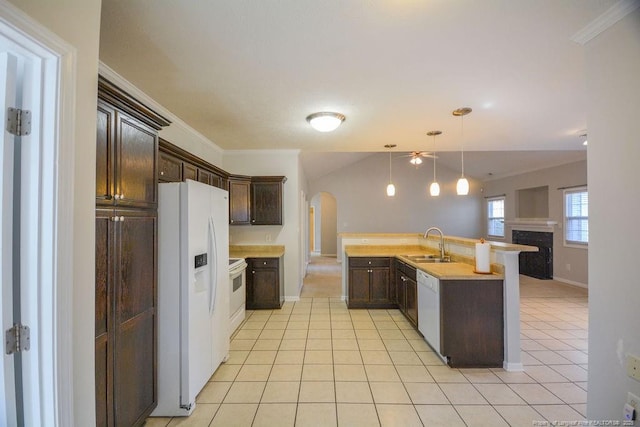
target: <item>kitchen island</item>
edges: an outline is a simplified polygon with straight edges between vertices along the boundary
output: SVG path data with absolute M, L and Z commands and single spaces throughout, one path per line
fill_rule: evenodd
M 502 280 L 503 346 L 502 368 L 511 371 L 523 371 L 520 353 L 519 275 L 518 268 L 518 254 L 522 251 L 532 252 L 537 251 L 536 247 L 498 242 L 491 242 L 491 275 L 473 273 L 475 245 L 479 240 L 448 236 L 444 236 L 445 252 L 451 257 L 452 263 L 438 263 L 426 264 L 413 262 L 407 255 L 433 254 L 437 253 L 440 239 L 433 236 L 425 240 L 421 234 L 413 233 L 406 234 L 374 233 L 343 233 L 339 235 L 341 242 L 340 256 L 343 266 L 343 298 L 348 301 L 349 293 L 348 283 L 349 275 L 348 257 L 392 257 L 413 268 L 428 273 L 438 280 L 457 282 L 463 285 L 465 280 L 471 280 L 475 282 Z M 412 293 L 412 288 L 408 286 L 407 291 Z M 411 286 L 411 277 L 407 281 Z

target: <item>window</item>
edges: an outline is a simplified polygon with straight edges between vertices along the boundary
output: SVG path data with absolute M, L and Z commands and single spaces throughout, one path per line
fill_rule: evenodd
M 504 205 L 505 197 L 497 197 L 495 198 L 491 198 L 487 200 L 487 214 L 488 222 L 487 235 L 494 237 L 504 237 Z
M 570 246 L 574 245 L 582 247 L 588 245 L 588 193 L 586 187 L 582 187 L 564 191 L 565 207 L 565 245 Z

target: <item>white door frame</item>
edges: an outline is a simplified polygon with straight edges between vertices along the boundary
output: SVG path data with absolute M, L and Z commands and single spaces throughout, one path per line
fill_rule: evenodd
M 23 259 L 29 259 L 28 268 L 21 268 L 23 280 L 22 322 L 31 328 L 31 350 L 23 355 L 26 360 L 23 374 L 25 385 L 24 408 L 26 425 L 73 426 L 73 285 L 73 246 L 75 122 L 76 53 L 74 48 L 20 10 L 4 0 L 0 0 L 0 37 L 19 45 L 37 65 L 42 74 L 34 77 L 34 84 L 26 90 L 32 110 L 34 126 L 23 151 L 31 166 L 22 173 L 24 200 L 23 222 L 24 238 Z

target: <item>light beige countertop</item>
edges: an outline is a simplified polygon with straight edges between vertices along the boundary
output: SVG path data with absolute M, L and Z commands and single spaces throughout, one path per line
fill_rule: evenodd
M 414 267 L 442 280 L 500 280 L 504 278 L 503 270 L 503 266 L 499 264 L 491 264 L 492 274 L 484 274 L 474 273 L 474 264 L 473 260 L 465 257 L 452 256 L 452 262 L 446 263 L 417 263 L 408 258 L 407 255 L 432 255 L 437 253 L 430 248 L 426 248 L 416 245 L 346 245 L 345 252 L 348 257 L 394 257 Z
M 338 236 L 344 239 L 417 239 L 415 238 L 423 239 L 423 233 L 339 233 Z M 533 252 L 537 252 L 538 248 L 534 246 L 516 244 L 486 240 L 485 241 L 491 244 L 491 250 L 508 251 Z M 445 235 L 444 238 L 445 243 L 450 243 L 457 244 L 462 246 L 475 247 L 475 244 L 481 241 L 478 239 L 473 239 L 454 236 L 449 236 Z M 439 239 L 438 235 L 432 234 L 427 238 L 430 240 L 435 239 Z
M 229 256 L 235 258 L 278 258 L 283 256 L 285 252 L 285 248 L 284 245 L 229 245 Z

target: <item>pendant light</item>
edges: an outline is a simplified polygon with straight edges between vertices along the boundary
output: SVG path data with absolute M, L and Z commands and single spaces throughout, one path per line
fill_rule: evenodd
M 427 133 L 428 136 L 433 136 L 433 142 L 434 146 L 433 155 L 433 172 L 434 176 L 433 181 L 430 186 L 430 195 L 436 197 L 434 196 L 439 196 L 440 192 L 440 187 L 436 179 L 436 162 L 435 139 L 436 136 L 442 134 L 442 132 L 438 130 L 434 130 Z
M 391 149 L 396 147 L 396 144 L 388 144 L 384 147 L 389 149 L 389 183 L 386 190 L 387 196 L 391 197 L 395 196 L 395 187 L 393 183 L 392 182 L 392 175 L 391 154 Z
M 468 180 L 464 176 L 464 129 L 463 131 L 464 116 L 472 112 L 472 108 L 465 107 L 454 110 L 452 114 L 455 116 L 461 116 L 461 157 L 462 171 L 461 176 L 457 182 L 456 189 L 458 195 L 467 195 L 469 191 L 469 184 Z

